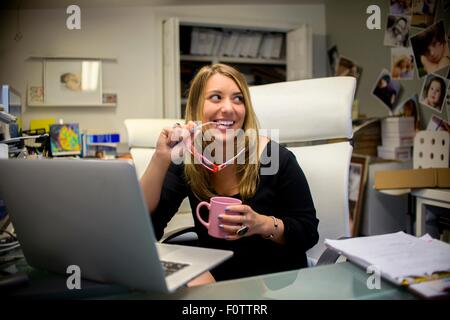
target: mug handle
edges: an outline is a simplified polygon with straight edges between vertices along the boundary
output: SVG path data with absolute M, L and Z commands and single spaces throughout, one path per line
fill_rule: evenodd
M 204 201 L 203 201 L 199 203 L 196 209 L 196 215 L 200 222 L 207 228 L 209 228 L 209 223 L 206 222 L 201 218 L 200 213 L 199 211 L 202 206 L 207 206 L 208 208 L 208 212 L 210 209 L 210 204 L 208 202 Z

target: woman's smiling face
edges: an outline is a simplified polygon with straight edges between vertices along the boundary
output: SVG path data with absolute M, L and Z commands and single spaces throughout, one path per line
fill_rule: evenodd
M 203 123 L 210 122 L 214 122 L 213 128 L 217 129 L 222 133 L 222 137 L 215 137 L 226 141 L 226 130 L 233 129 L 235 130 L 243 128 L 246 112 L 243 94 L 234 80 L 224 75 L 217 73 L 210 77 L 208 81 L 204 92 Z

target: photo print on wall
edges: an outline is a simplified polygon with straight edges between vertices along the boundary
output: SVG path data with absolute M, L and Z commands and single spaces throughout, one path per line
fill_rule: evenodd
M 385 31 L 384 44 L 385 46 L 404 47 L 409 46 L 409 39 L 410 25 L 411 17 L 404 15 L 389 15 L 387 19 L 387 23 Z
M 415 58 L 418 73 L 420 78 L 426 75 L 440 70 L 446 67 L 450 66 L 450 53 L 448 44 L 445 33 L 444 25 L 443 21 L 439 21 L 423 31 L 411 38 L 411 43 Z
M 400 82 L 396 80 L 393 80 L 387 69 L 383 69 L 380 74 L 375 83 L 374 88 L 372 91 L 372 94 L 383 103 L 384 106 L 389 110 L 389 114 L 392 115 L 397 103 L 401 88 Z
M 398 47 L 396 48 L 391 48 L 391 75 L 393 79 L 398 80 L 414 80 L 414 73 L 415 67 L 414 56 L 413 52 L 410 48 L 406 48 Z
M 430 74 L 426 76 L 423 82 L 420 97 L 420 103 L 430 108 L 435 111 L 442 112 L 443 107 L 446 94 L 446 90 L 448 82 L 448 80 L 438 75 L 434 74 Z

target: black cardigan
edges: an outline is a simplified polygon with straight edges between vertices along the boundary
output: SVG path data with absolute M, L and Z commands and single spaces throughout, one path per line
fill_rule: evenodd
M 177 211 L 183 199 L 188 195 L 193 214 L 196 230 L 199 240 L 199 245 L 203 247 L 233 250 L 234 256 L 211 271 L 216 280 L 225 280 L 296 269 L 308 266 L 305 252 L 316 244 L 319 238 L 317 229 L 319 221 L 316 217 L 314 206 L 307 181 L 293 153 L 275 142 L 269 142 L 265 148 L 260 163 L 260 178 L 255 195 L 242 203 L 249 205 L 256 212 L 281 219 L 284 224 L 285 245 L 281 245 L 257 235 L 246 237 L 233 241 L 214 238 L 207 234 L 207 230 L 198 220 L 195 215 L 195 210 L 200 200 L 195 197 L 185 179 L 183 164 L 179 165 L 171 164 L 164 180 L 160 201 L 157 208 L 151 215 L 156 237 L 160 239 L 168 222 Z M 271 175 L 261 175 L 261 170 L 268 168 L 276 162 L 269 162 L 269 158 L 273 161 L 279 160 L 278 171 Z M 208 210 L 204 207 L 200 210 L 202 217 L 207 220 Z M 278 148 L 278 158 L 271 159 L 272 151 Z M 239 195 L 232 196 L 241 199 Z

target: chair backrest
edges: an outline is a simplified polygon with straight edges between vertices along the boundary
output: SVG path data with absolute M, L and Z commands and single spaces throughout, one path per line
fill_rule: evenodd
M 126 119 L 124 122 L 127 130 L 128 138 L 128 143 L 139 179 L 143 174 L 150 161 L 155 149 L 158 138 L 161 132 L 164 127 L 171 127 L 175 123 L 184 123 L 184 120 L 180 119 L 166 119 L 147 118 L 143 119 Z
M 308 181 L 319 220 L 319 232 L 320 238 L 318 244 L 307 252 L 308 257 L 314 263 L 325 249 L 324 238 L 336 239 L 343 236 L 350 236 L 348 197 L 348 178 L 352 149 L 349 140 L 352 136 L 351 108 L 355 92 L 356 80 L 351 77 L 332 77 L 279 83 L 257 86 L 250 88 L 253 105 L 262 129 L 279 129 L 279 135 L 278 140 L 294 153 Z M 323 142 L 331 139 L 344 139 L 344 142 L 317 144 L 318 141 Z M 294 146 L 298 142 L 311 142 L 315 141 L 314 145 L 300 146 Z
M 142 119 L 127 119 L 124 121 L 128 135 L 128 143 L 138 177 L 139 178 L 143 175 L 155 151 L 157 141 L 163 128 L 167 127 L 171 127 L 176 123 L 184 123 L 184 119 L 170 119 L 144 118 Z M 172 220 L 169 224 L 165 231 L 171 231 L 185 228 L 193 225 L 192 217 L 182 217 L 178 215 L 178 219 Z M 180 213 L 190 213 L 191 209 L 187 197 L 182 203 L 178 211 Z

